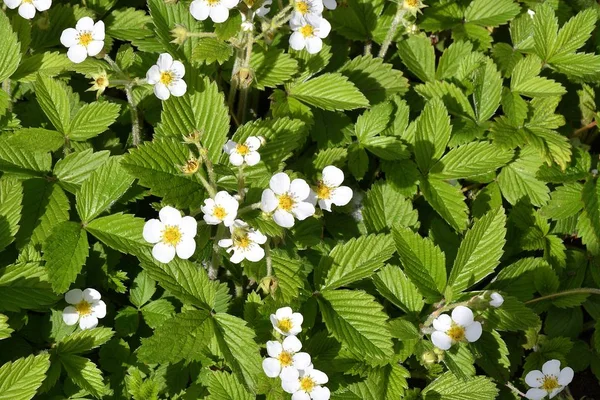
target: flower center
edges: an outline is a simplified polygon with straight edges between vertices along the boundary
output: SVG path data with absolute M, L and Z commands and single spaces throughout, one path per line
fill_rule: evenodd
M 33 0 L 22 0 L 22 3 L 25 4 L 32 4 L 33 2 Z
M 79 44 L 84 46 L 87 47 L 92 41 L 93 40 L 91 32 L 84 32 L 79 34 Z
M 226 217 L 227 213 L 225 209 L 222 207 L 218 206 L 214 208 L 213 215 L 217 218 L 222 220 L 223 219 Z
M 320 199 L 329 199 L 331 196 L 331 189 L 322 182 L 320 182 L 317 188 L 317 197 Z
M 166 72 L 161 72 L 160 81 L 163 84 L 167 86 L 173 82 L 174 78 L 174 76 L 172 72 L 170 71 L 164 71 Z
M 92 305 L 86 301 L 84 300 L 83 300 L 76 305 L 75 304 L 75 309 L 76 309 L 80 316 L 86 316 L 92 314 Z
M 314 34 L 314 29 L 311 25 L 307 24 L 308 25 L 305 25 L 299 30 L 302 35 L 306 38 L 307 37 L 312 37 Z
M 300 1 L 296 2 L 296 10 L 302 14 L 304 14 L 308 13 L 309 9 L 309 6 L 307 2 L 305 1 Z
M 288 194 L 284 194 L 279 196 L 278 200 L 279 208 L 289 212 L 293 208 L 294 202 L 294 201 Z
M 219 4 L 220 2 L 220 0 L 206 0 L 209 6 L 215 6 Z
M 198 171 L 199 167 L 199 162 L 195 159 L 189 159 L 186 163 L 182 168 L 183 173 L 188 174 L 192 174 Z
M 251 242 L 247 235 L 245 235 L 243 236 L 238 237 L 234 240 L 235 242 L 236 247 L 237 247 L 245 249 L 249 247 L 251 243 Z
M 107 79 L 103 77 L 100 77 L 96 79 L 96 85 L 100 87 L 104 87 L 107 86 Z
M 277 325 L 280 330 L 285 333 L 287 333 L 291 330 L 292 326 L 292 322 L 291 319 L 287 318 L 285 318 L 280 320 L 279 320 Z
M 292 355 L 291 353 L 284 351 L 282 351 L 278 357 L 278 359 L 283 367 L 291 366 L 293 364 L 293 360 Z
M 547 391 L 549 392 L 560 387 L 558 380 L 555 376 L 551 375 L 547 376 L 545 376 L 544 380 L 541 386 L 542 389 Z
M 451 338 L 453 342 L 459 342 L 464 340 L 465 336 L 465 329 L 461 326 L 457 325 L 453 325 L 446 333 Z
M 300 389 L 304 391 L 309 393 L 313 390 L 316 385 L 315 381 L 310 377 L 306 376 L 300 379 Z
M 181 240 L 182 235 L 180 230 L 178 226 L 167 226 L 163 233 L 162 239 L 163 243 L 173 246 L 176 246 Z
M 412 8 L 417 7 L 419 2 L 417 1 L 419 0 L 404 0 L 405 5 Z
M 239 144 L 236 146 L 236 150 L 240 155 L 244 156 L 247 155 L 250 151 L 249 147 L 247 145 L 243 144 Z

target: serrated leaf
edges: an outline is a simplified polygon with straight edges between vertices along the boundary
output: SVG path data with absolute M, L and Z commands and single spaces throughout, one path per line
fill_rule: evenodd
M 403 62 L 406 66 L 417 78 L 423 82 L 431 81 L 435 79 L 435 52 L 430 39 L 424 35 L 412 35 L 398 43 L 398 52 Z
M 109 159 L 110 151 L 103 151 L 95 152 L 91 149 L 87 149 L 76 153 L 71 153 L 58 161 L 54 167 L 53 173 L 58 178 L 60 186 L 72 193 L 76 193 L 80 186 L 89 176 Z
M 293 86 L 288 91 L 289 96 L 310 105 L 327 110 L 350 110 L 369 106 L 369 102 L 365 96 L 345 76 L 338 73 L 328 73 Z
M 486 121 L 494 115 L 497 109 L 500 104 L 502 88 L 502 80 L 501 76 L 492 60 L 487 58 L 486 63 L 475 71 L 474 78 L 474 84 L 475 90 L 473 94 L 473 101 L 475 114 L 479 123 Z
M 421 395 L 424 400 L 487 400 L 496 398 L 498 391 L 495 384 L 489 378 L 481 376 L 477 376 L 467 380 L 462 380 L 458 378 L 450 372 L 446 372 L 431 383 L 424 389 Z
M 65 135 L 69 134 L 69 130 L 71 125 L 70 106 L 68 95 L 64 88 L 64 86 L 54 79 L 38 75 L 36 82 L 36 94 L 38 102 L 40 106 L 52 124 L 57 130 Z
M 549 190 L 545 183 L 536 178 L 536 173 L 543 162 L 533 149 L 528 147 L 521 151 L 517 160 L 504 167 L 498 176 L 497 181 L 501 190 L 503 195 L 510 204 L 514 205 L 521 199 L 527 197 L 532 204 L 538 206 L 544 205 L 549 200 Z
M 421 179 L 420 183 L 420 187 L 426 200 L 439 215 L 451 226 L 456 230 L 460 232 L 467 228 L 468 220 L 468 208 L 466 204 L 464 195 L 460 189 L 442 180 L 432 179 Z
M 402 271 L 399 267 L 391 265 L 387 265 L 378 272 L 373 278 L 373 282 L 379 293 L 389 301 L 407 313 L 413 313 L 418 314 L 422 309 L 424 305 L 423 297 L 415 285 Z
M 155 27 L 151 28 L 152 33 L 158 40 L 162 46 L 162 50 L 169 52 L 176 59 L 190 60 L 194 48 L 198 42 L 199 38 L 195 37 L 189 37 L 182 45 L 172 43 L 173 38 L 170 31 L 177 25 L 181 25 L 192 31 L 199 31 L 199 23 L 193 17 L 189 11 L 189 5 L 181 3 L 168 4 L 161 0 L 148 0 L 148 7 L 152 21 Z
M 302 262 L 299 258 L 291 258 L 290 256 L 280 249 L 271 249 L 271 255 L 274 273 L 277 280 L 278 288 L 281 293 L 281 297 L 284 302 L 289 303 L 299 296 L 301 290 L 304 286 L 305 272 L 304 274 Z
M 513 331 L 526 330 L 530 328 L 539 326 L 541 323 L 538 316 L 529 308 L 515 298 L 510 296 L 504 296 L 504 302 L 501 308 L 491 308 L 484 312 L 483 315 L 490 328 L 502 331 Z
M 70 221 L 65 221 L 54 228 L 51 234 L 43 244 L 43 256 L 53 290 L 57 293 L 64 293 L 76 279 L 80 272 L 88 256 L 89 247 L 86 233 L 78 223 Z
M 540 211 L 543 216 L 556 220 L 567 218 L 575 215 L 583 208 L 582 195 L 583 185 L 574 181 L 573 183 L 568 183 L 558 187 L 550 194 L 551 198 L 550 200 Z
M 520 12 L 520 6 L 512 0 L 503 0 L 491 2 L 487 0 L 473 0 L 466 9 L 464 15 L 465 21 L 485 26 L 498 26 L 506 23 Z
M 596 240 L 600 241 L 600 184 L 597 180 L 589 179 L 584 185 L 581 196 L 586 214 L 589 221 L 590 229 Z
M 379 0 L 348 0 L 347 7 L 339 7 L 336 13 L 331 13 L 331 16 L 335 31 L 351 40 L 364 40 L 371 39 L 371 35 L 375 28 L 377 23 L 377 19 L 383 8 L 383 1 Z
M 388 183 L 378 182 L 372 186 L 368 192 L 364 201 L 362 211 L 365 224 L 369 232 L 375 233 L 391 229 L 396 226 L 409 227 L 418 226 L 418 211 L 414 210 L 411 201 L 404 198 L 400 192 Z
M 515 92 L 528 97 L 559 96 L 566 93 L 565 88 L 559 83 L 547 78 L 538 76 L 541 72 L 542 62 L 537 56 L 532 55 L 523 59 L 516 64 L 511 75 L 511 91 Z
M 446 108 L 440 99 L 434 98 L 427 103 L 422 113 L 418 119 L 416 127 L 414 148 L 416 161 L 421 171 L 426 172 L 444 153 L 447 144 L 451 134 L 451 129 L 450 120 Z
M 428 100 L 438 98 L 442 100 L 447 108 L 449 113 L 468 119 L 476 119 L 475 114 L 469 100 L 463 91 L 458 87 L 452 83 L 444 81 L 432 81 L 424 84 L 415 86 L 415 91 Z
M 49 354 L 44 353 L 36 356 L 31 355 L 25 358 L 20 358 L 12 362 L 8 362 L 0 367 L 0 399 L 5 400 L 28 400 L 34 397 L 46 376 L 46 372 L 50 366 Z
M 77 331 L 63 338 L 57 343 L 56 350 L 59 355 L 72 354 L 81 354 L 89 351 L 102 345 L 110 340 L 115 333 L 110 328 L 98 327 L 93 329 Z
M 96 398 L 101 398 L 105 395 L 110 393 L 110 391 L 103 381 L 102 373 L 92 361 L 86 358 L 72 354 L 66 354 L 59 357 L 61 363 L 70 379 L 79 387 L 89 392 Z
M 353 146 L 350 146 L 348 152 L 348 167 L 350 171 L 355 178 L 360 181 L 364 176 L 368 169 L 369 165 L 369 159 L 367 154 L 365 150 L 357 145 Z
M 14 241 L 14 238 L 19 229 L 19 222 L 21 217 L 23 194 L 23 189 L 20 182 L 12 179 L 2 178 L 0 181 L 0 251 Z
M 254 76 L 253 85 L 263 91 L 267 86 L 272 88 L 282 84 L 290 80 L 295 75 L 298 70 L 298 62 L 289 55 L 276 47 L 270 47 L 266 50 L 262 49 L 253 52 L 250 61 L 250 66 L 254 72 Z
M 142 10 L 137 10 L 134 8 L 120 8 L 107 13 L 105 21 L 107 34 L 114 38 L 115 38 L 125 41 L 129 41 L 142 38 L 153 35 L 153 31 L 149 29 L 148 25 L 152 22 L 151 18 Z
M 0 136 L 0 170 L 11 174 L 28 176 L 41 176 L 45 172 L 50 171 L 52 164 L 51 156 L 49 153 L 37 151 L 34 152 L 21 149 L 11 144 L 6 135 Z
M 118 104 L 106 102 L 93 102 L 85 105 L 78 110 L 71 122 L 68 137 L 76 141 L 84 141 L 94 137 L 107 130 L 110 125 L 113 124 L 119 115 L 120 107 Z
M 32 55 L 23 59 L 19 66 L 12 76 L 11 79 L 23 82 L 33 82 L 36 80 L 38 73 L 45 76 L 54 76 L 64 71 L 72 65 L 72 63 L 67 57 L 65 53 L 53 52 L 45 52 Z
M 462 146 L 452 149 L 433 166 L 430 171 L 430 177 L 437 179 L 462 179 L 490 173 L 507 164 L 513 157 L 513 151 L 509 149 L 505 149 L 488 142 L 471 142 Z
M 2 37 L 2 43 L 0 43 L 0 82 L 2 82 L 9 78 L 16 70 L 20 62 L 21 58 L 20 44 L 17 35 L 12 28 L 9 19 L 3 11 L 0 15 L 0 37 Z
M 247 392 L 243 386 L 237 381 L 233 375 L 223 371 L 213 371 L 210 375 L 208 381 L 208 389 L 210 394 L 207 398 L 207 400 L 252 400 L 253 398 L 251 394 Z
M 175 308 L 169 300 L 165 299 L 161 299 L 154 301 L 152 301 L 141 308 L 143 318 L 147 325 L 154 329 L 155 329 L 168 319 L 175 314 Z
M 594 30 L 597 18 L 597 14 L 591 8 L 583 9 L 583 10 L 568 20 L 560 29 L 557 36 L 556 51 L 556 55 L 561 55 L 571 53 L 582 47 L 589 38 Z
M 511 364 L 509 358 L 509 351 L 505 342 L 497 331 L 493 330 L 490 332 L 484 331 L 480 339 L 471 345 L 475 352 L 476 362 L 486 373 L 495 379 L 500 379 L 505 380 L 509 378 Z
M 134 280 L 129 292 L 129 296 L 131 303 L 140 308 L 151 299 L 156 290 L 156 282 L 150 278 L 146 271 L 141 271 Z
M 54 294 L 49 283 L 46 269 L 42 267 L 37 263 L 17 263 L 0 269 L 0 311 L 7 311 L 16 312 L 22 309 L 42 309 L 53 304 L 58 300 L 58 296 Z
M 375 106 L 365 112 L 359 116 L 355 125 L 355 132 L 359 142 L 363 143 L 369 139 L 383 132 L 386 128 L 390 120 L 393 109 L 390 103 L 386 102 Z
M 545 3 L 537 7 L 533 18 L 534 32 L 534 46 L 536 54 L 543 60 L 547 61 L 555 52 L 557 44 L 557 40 L 558 22 L 553 9 L 549 4 Z
M 141 250 L 150 246 L 143 238 L 142 234 L 145 221 L 132 215 L 128 214 L 117 213 L 108 216 L 95 219 L 84 227 L 86 230 L 108 246 L 123 253 L 132 254 L 138 254 Z
M 12 135 L 7 138 L 7 142 L 25 151 L 32 152 L 46 152 L 55 151 L 64 145 L 65 139 L 62 134 L 56 131 L 39 128 L 24 128 L 17 131 Z
M 210 64 L 217 62 L 221 65 L 233 55 L 233 49 L 231 45 L 216 38 L 206 37 L 204 38 L 200 38 L 197 45 L 193 50 L 191 60 L 195 62 Z

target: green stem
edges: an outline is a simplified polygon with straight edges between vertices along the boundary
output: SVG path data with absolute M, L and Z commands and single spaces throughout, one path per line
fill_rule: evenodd
M 580 288 L 576 289 L 573 289 L 555 293 L 530 300 L 525 302 L 525 304 L 531 304 L 546 300 L 569 295 L 574 294 L 595 294 L 600 295 L 600 289 L 590 288 Z
M 132 84 L 128 84 L 130 85 L 125 86 L 125 91 L 127 100 L 131 115 L 132 127 L 132 143 L 134 147 L 138 147 L 141 143 L 141 128 L 139 112 L 137 107 L 133 98 L 133 91 Z
M 200 143 L 196 143 L 200 156 L 205 164 L 210 182 L 209 186 L 211 187 L 211 190 L 208 190 L 211 197 L 215 196 L 217 192 L 217 185 L 216 174 L 214 170 L 212 162 L 208 156 L 208 152 L 206 148 L 203 147 Z
M 199 171 L 197 174 L 197 175 L 202 184 L 205 188 L 211 197 L 214 198 L 216 194 L 216 190 L 213 187 Z
M 516 394 L 517 394 L 522 397 L 526 398 L 526 397 L 525 393 L 522 392 L 509 382 L 508 381 L 505 385 L 510 389 Z
M 261 204 L 262 203 L 258 202 L 242 208 L 238 210 L 238 216 L 246 213 L 260 208 Z
M 244 165 L 245 164 L 243 164 L 239 167 L 238 172 L 238 194 L 240 197 L 240 202 L 244 199 L 245 195 L 244 189 L 245 189 Z
M 265 253 L 267 272 L 267 277 L 271 277 L 273 272 L 272 261 L 272 260 L 270 252 L 270 239 L 268 239 L 265 244 Z
M 383 42 L 378 55 L 379 58 L 384 58 L 393 39 L 397 31 L 399 24 L 405 13 L 405 11 L 401 5 L 397 3 L 397 10 L 393 20 L 387 33 L 386 37 Z
M 225 232 L 224 225 L 218 224 L 217 231 L 214 239 L 213 246 L 213 252 L 208 272 L 209 279 L 214 280 L 218 277 L 218 271 L 221 261 L 220 249 L 218 244 L 219 240 L 223 238 Z

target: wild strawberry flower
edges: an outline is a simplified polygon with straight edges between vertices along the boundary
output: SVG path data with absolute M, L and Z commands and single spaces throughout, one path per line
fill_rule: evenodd
M 81 63 L 89 56 L 95 56 L 101 52 L 104 46 L 105 32 L 105 26 L 102 20 L 95 23 L 91 17 L 82 17 L 77 23 L 75 28 L 69 28 L 64 30 L 61 35 L 60 40 L 63 45 L 68 48 L 67 56 L 73 63 Z
M 146 241 L 150 243 L 155 244 L 152 251 L 153 257 L 160 262 L 167 263 L 171 261 L 176 255 L 182 259 L 188 259 L 194 254 L 196 247 L 195 237 L 197 232 L 197 221 L 192 217 L 188 216 L 182 217 L 180 211 L 170 206 L 165 206 L 159 212 L 159 219 L 152 219 L 146 222 L 143 231 L 143 236 Z
M 344 179 L 344 175 L 341 169 L 331 165 L 324 168 L 322 172 L 322 179 L 318 184 L 316 190 L 311 190 L 310 199 L 313 204 L 317 204 L 318 203 L 320 208 L 327 211 L 331 211 L 331 205 L 333 204 L 337 206 L 345 206 L 352 200 L 353 192 L 348 186 L 341 186 Z
M 235 198 L 225 191 L 221 191 L 216 194 L 214 199 L 210 198 L 204 200 L 204 205 L 200 207 L 204 215 L 204 219 L 207 224 L 212 225 L 217 225 L 221 223 L 228 227 L 231 226 L 236 218 L 239 206 L 238 202 Z
M 299 339 L 295 336 L 289 336 L 284 339 L 282 343 L 278 341 L 268 341 L 266 345 L 269 358 L 264 359 L 262 366 L 266 375 L 271 378 L 279 377 L 283 380 L 297 380 L 299 377 L 299 370 L 303 370 L 311 365 L 311 358 L 309 354 L 305 352 L 300 352 L 302 345 Z
M 322 17 L 321 17 L 324 7 L 322 0 L 294 0 L 294 9 L 292 13 L 290 21 L 290 25 L 301 25 L 305 23 L 314 24 L 312 25 L 318 24 Z
M 305 369 L 300 371 L 298 379 L 292 380 L 282 380 L 282 387 L 285 392 L 292 394 L 292 400 L 328 400 L 330 397 L 330 392 L 328 388 L 321 385 L 328 383 L 328 376 L 321 371 L 317 370 L 311 365 Z
M 535 400 L 539 400 L 544 398 L 548 395 L 551 400 L 554 397 L 564 389 L 573 380 L 574 372 L 572 368 L 568 367 L 561 370 L 559 360 L 553 359 L 543 364 L 542 371 L 536 370 L 530 371 L 525 378 L 525 382 L 532 388 L 527 391 L 526 396 L 528 399 Z
M 280 227 L 289 228 L 294 225 L 294 217 L 299 220 L 303 220 L 313 215 L 315 211 L 314 205 L 307 201 L 310 194 L 310 188 L 306 182 L 302 179 L 295 179 L 290 182 L 289 176 L 284 173 L 276 173 L 270 180 L 270 188 L 263 191 L 261 201 L 261 208 L 264 212 L 273 213 L 273 219 Z
M 63 321 L 70 326 L 75 325 L 78 321 L 81 330 L 92 329 L 98 325 L 98 320 L 106 317 L 106 305 L 101 299 L 101 295 L 97 290 L 90 288 L 83 290 L 77 289 L 72 289 L 65 294 L 65 301 L 71 305 L 66 307 L 63 312 Z
M 500 307 L 504 303 L 504 299 L 503 296 L 496 292 L 495 292 L 490 295 L 490 300 L 489 305 L 496 308 Z
M 285 336 L 296 335 L 302 331 L 303 315 L 300 313 L 294 313 L 291 307 L 284 307 L 278 309 L 275 314 L 270 314 L 270 320 L 272 324 L 274 329 L 279 333 Z
M 154 86 L 154 92 L 157 98 L 161 100 L 166 100 L 172 95 L 176 97 L 183 96 L 187 90 L 187 85 L 183 78 L 185 74 L 185 67 L 180 61 L 176 60 L 168 53 L 162 53 L 159 57 L 156 65 L 152 66 L 148 71 L 146 77 L 148 83 Z
M 213 22 L 218 23 L 225 22 L 229 16 L 229 10 L 237 6 L 240 0 L 194 0 L 190 5 L 190 12 L 195 19 L 203 21 L 210 17 Z
M 259 261 L 264 258 L 265 252 L 263 248 L 259 246 L 266 243 L 267 237 L 259 231 L 252 228 L 247 224 L 241 220 L 237 219 L 230 227 L 231 237 L 230 239 L 221 239 L 218 243 L 219 246 L 227 249 L 226 252 L 234 252 L 229 261 L 237 264 L 246 259 L 253 262 Z
M 18 12 L 20 16 L 26 19 L 31 19 L 35 17 L 36 11 L 42 12 L 48 10 L 52 4 L 52 0 L 4 0 L 5 5 L 10 9 L 14 9 L 18 7 Z
M 424 8 L 428 6 L 424 4 L 422 0 L 403 0 L 402 6 L 404 10 L 405 10 L 414 15 L 418 12 L 420 13 L 422 8 Z
M 322 48 L 323 44 L 322 39 L 328 36 L 331 30 L 331 24 L 325 19 L 321 17 L 318 21 L 311 23 L 304 21 L 297 23 L 290 22 L 290 26 L 293 32 L 289 40 L 290 47 L 295 50 L 299 51 L 305 48 L 309 54 L 317 54 Z
M 456 343 L 465 341 L 474 342 L 478 340 L 482 334 L 482 326 L 480 322 L 474 320 L 473 312 L 467 307 L 463 306 L 458 306 L 452 312 L 451 317 L 447 314 L 442 314 L 432 322 L 435 329 L 431 336 L 432 341 L 435 346 L 442 350 L 447 350 Z
M 223 146 L 223 151 L 228 154 L 230 163 L 235 166 L 240 166 L 244 163 L 249 166 L 254 166 L 261 160 L 258 150 L 261 146 L 261 140 L 255 136 L 249 136 L 244 142 L 239 144 L 230 140 Z

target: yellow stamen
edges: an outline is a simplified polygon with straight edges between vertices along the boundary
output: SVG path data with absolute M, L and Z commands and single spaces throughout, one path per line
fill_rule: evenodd
M 302 35 L 306 38 L 306 37 L 310 37 L 314 36 L 314 29 L 311 25 L 307 24 L 308 25 L 305 25 L 299 30 Z
M 183 173 L 186 174 L 193 174 L 198 171 L 200 163 L 196 159 L 192 158 L 193 159 L 189 159 L 183 167 L 181 167 Z
M 307 2 L 305 1 L 297 1 L 296 4 L 296 10 L 302 14 L 304 14 L 308 13 L 309 9 L 309 6 Z
M 223 207 L 218 206 L 214 208 L 213 215 L 217 218 L 222 220 L 226 217 L 227 213 Z
M 560 386 L 558 382 L 558 379 L 552 375 L 545 377 L 543 382 L 541 386 L 542 389 L 547 391 L 550 392 L 555 389 L 559 388 Z
M 251 242 L 247 235 L 245 236 L 243 236 L 235 238 L 234 240 L 236 247 L 243 248 L 247 248 L 250 246 Z
M 219 4 L 220 2 L 220 0 L 207 0 L 208 5 L 211 6 L 215 6 Z
M 409 7 L 413 8 L 418 6 L 419 5 L 419 1 L 417 0 L 404 0 L 404 4 L 408 7 Z
M 465 329 L 461 326 L 457 325 L 453 325 L 446 333 L 451 338 L 453 342 L 459 342 L 464 340 L 465 338 Z
M 182 234 L 178 226 L 167 226 L 163 233 L 162 239 L 163 243 L 173 246 L 176 246 L 181 240 Z
M 250 151 L 249 147 L 244 144 L 238 144 L 236 147 L 236 152 L 243 156 L 247 155 Z
M 80 316 L 84 316 L 91 315 L 92 313 L 92 305 L 83 299 L 81 302 L 76 305 L 75 306 L 75 310 L 76 309 Z
M 277 326 L 282 332 L 287 333 L 291 330 L 292 326 L 292 322 L 291 319 L 287 318 L 286 318 L 279 320 Z
M 318 198 L 321 199 L 329 199 L 331 196 L 331 188 L 327 186 L 322 182 L 319 182 L 316 193 Z
M 293 208 L 294 204 L 294 200 L 288 195 L 284 194 L 279 196 L 278 200 L 279 208 L 289 212 Z
M 92 35 L 90 32 L 84 32 L 79 35 L 79 44 L 84 46 L 87 47 L 92 41 L 93 40 Z
M 282 351 L 278 357 L 278 359 L 283 367 L 291 366 L 293 363 L 293 361 L 292 354 L 289 353 L 285 351 Z
M 311 378 L 308 376 L 306 376 L 300 379 L 300 389 L 303 390 L 308 393 L 312 392 L 312 391 L 316 385 L 316 382 Z
M 173 73 L 169 71 L 165 71 L 167 72 L 161 72 L 160 81 L 162 84 L 167 85 L 167 86 L 173 82 L 174 78 Z
M 26 3 L 31 4 L 33 3 L 33 0 L 22 0 L 22 3 Z

